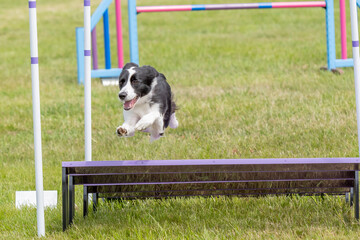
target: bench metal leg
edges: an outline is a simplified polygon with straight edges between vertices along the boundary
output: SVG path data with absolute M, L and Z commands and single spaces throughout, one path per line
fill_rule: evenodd
M 73 219 L 75 214 L 75 188 L 74 183 L 73 176 L 69 176 L 69 224 L 71 224 L 73 223 Z
M 83 195 L 83 215 L 85 218 L 88 214 L 88 195 L 87 186 L 84 186 Z
M 92 198 L 93 196 L 93 212 L 96 212 L 98 204 L 98 193 L 93 193 Z
M 66 173 L 66 168 L 62 168 L 62 210 L 63 226 L 63 230 L 64 232 L 69 224 L 69 215 L 68 209 L 69 211 L 68 198 L 68 179 Z
M 354 201 L 355 207 L 354 205 L 355 217 L 358 221 L 359 219 L 359 173 L 357 170 L 355 173 L 355 178 L 354 191 L 353 189 L 354 193 Z
M 354 187 L 350 188 L 350 192 L 345 193 L 345 199 L 346 203 L 349 203 L 351 207 L 352 205 L 353 207 L 354 193 L 354 188 L 352 188 Z

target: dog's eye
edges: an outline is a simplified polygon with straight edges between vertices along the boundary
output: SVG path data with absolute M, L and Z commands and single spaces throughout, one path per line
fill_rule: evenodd
M 125 82 L 125 80 L 123 79 L 119 81 L 119 85 L 122 86 Z
M 131 83 L 134 84 L 138 84 L 139 81 L 135 78 L 133 78 L 132 80 L 131 78 Z

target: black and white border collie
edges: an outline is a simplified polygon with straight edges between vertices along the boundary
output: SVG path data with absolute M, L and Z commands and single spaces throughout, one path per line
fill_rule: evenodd
M 178 128 L 178 122 L 175 116 L 176 105 L 174 101 L 170 86 L 167 82 L 165 76 L 150 66 L 144 66 L 140 67 L 136 64 L 132 63 L 128 63 L 124 66 L 119 78 L 119 85 L 120 91 L 118 95 L 119 99 L 123 102 L 123 111 L 124 123 L 116 129 L 117 135 L 121 137 L 129 137 L 134 136 L 135 131 L 142 131 L 150 133 L 150 140 L 151 142 L 160 138 L 164 133 L 165 128 L 169 126 L 172 128 Z

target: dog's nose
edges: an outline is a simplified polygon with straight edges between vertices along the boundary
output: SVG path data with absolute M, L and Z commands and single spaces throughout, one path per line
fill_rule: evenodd
M 124 100 L 127 95 L 127 93 L 125 92 L 120 92 L 122 93 L 118 93 L 120 94 L 118 95 L 121 100 Z

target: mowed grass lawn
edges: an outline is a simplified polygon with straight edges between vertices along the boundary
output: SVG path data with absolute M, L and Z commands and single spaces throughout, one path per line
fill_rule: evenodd
M 138 20 L 140 63 L 154 66 L 166 76 L 171 85 L 180 109 L 177 114 L 180 125 L 178 129 L 168 129 L 164 138 L 150 145 L 147 134 L 137 133 L 134 138 L 120 139 L 115 134 L 115 129 L 122 121 L 122 107 L 117 98 L 117 86 L 103 87 L 98 79 L 92 81 L 92 128 L 93 160 L 192 159 L 217 158 L 354 157 L 358 156 L 353 69 L 345 68 L 342 76 L 318 70 L 326 64 L 325 12 L 320 9 L 294 9 L 161 13 L 140 14 Z M 87 219 L 82 218 L 81 188 L 77 188 L 76 215 L 73 227 L 62 233 L 61 212 L 61 161 L 84 161 L 84 119 L 83 86 L 77 85 L 76 74 L 75 28 L 83 24 L 83 1 L 61 1 L 38 0 L 38 24 L 44 189 L 58 191 L 58 208 L 46 210 L 46 237 L 50 239 L 310 239 L 359 239 L 360 225 L 354 219 L 352 210 L 345 202 L 344 197 L 323 197 L 203 198 L 134 201 L 103 204 L 95 214 L 91 213 Z M 15 209 L 15 190 L 35 190 L 28 10 L 28 2 L 17 0 L 2 0 L 0 11 L 0 215 L 0 239 L 23 239 L 36 238 L 36 208 Z M 172 0 L 139 0 L 138 5 L 224 3 L 220 0 Z M 114 22 L 114 5 L 110 10 L 112 55 L 113 65 L 117 65 Z M 122 1 L 124 30 L 125 60 L 129 61 L 126 1 Z M 104 63 L 101 38 L 102 26 L 98 25 L 100 64 Z M 340 24 L 336 0 L 336 28 Z M 95 7 L 101 0 L 91 1 Z M 226 0 L 227 4 L 240 1 Z M 352 42 L 348 32 L 348 43 Z M 337 46 L 338 57 L 341 49 Z M 351 57 L 351 48 L 347 51 Z

